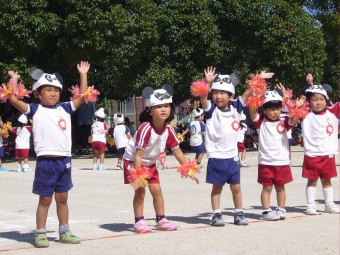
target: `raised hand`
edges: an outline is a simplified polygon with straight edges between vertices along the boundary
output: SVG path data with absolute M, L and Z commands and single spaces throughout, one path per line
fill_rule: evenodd
M 218 74 L 215 73 L 216 69 L 216 68 L 211 66 L 206 69 L 204 69 L 205 77 L 206 81 L 208 81 L 206 82 L 210 84 L 214 81 Z
M 80 74 L 85 74 L 89 71 L 90 67 L 90 66 L 89 62 L 83 61 L 81 61 L 78 65 L 77 63 L 77 68 Z

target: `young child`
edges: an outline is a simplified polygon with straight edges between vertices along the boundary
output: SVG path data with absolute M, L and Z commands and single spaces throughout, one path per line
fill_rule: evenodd
M 245 124 L 246 118 L 246 117 L 244 113 L 242 112 L 240 116 L 240 127 L 237 134 L 237 143 L 238 151 L 241 152 L 240 166 L 243 167 L 247 167 L 247 165 L 245 161 L 246 157 L 246 148 L 244 143 L 245 135 L 246 132 L 248 128 L 246 122 Z
M 337 132 L 338 128 L 338 120 L 340 117 L 340 106 L 339 102 L 335 104 L 331 107 L 327 107 L 328 95 L 322 85 L 311 85 L 306 91 L 306 99 L 309 103 L 310 111 L 302 122 L 302 127 L 304 147 L 304 159 L 302 169 L 302 176 L 308 179 L 306 190 L 307 205 L 305 214 L 309 215 L 313 215 L 317 214 L 315 198 L 316 198 L 316 188 L 319 177 L 322 185 L 322 189 L 325 200 L 325 213 L 340 213 L 339 209 L 333 200 L 333 189 L 331 179 L 337 176 L 335 157 L 338 153 L 338 136 Z M 296 119 L 294 124 L 298 123 Z
M 95 121 L 92 125 L 91 127 L 92 143 L 92 149 L 94 152 L 93 165 L 92 170 L 105 170 L 104 164 L 105 154 L 106 144 L 106 140 L 109 139 L 108 131 L 108 127 L 105 121 L 105 116 L 106 116 L 104 108 L 99 108 L 95 113 Z M 97 163 L 99 158 L 100 164 L 98 165 Z
M 190 137 L 190 141 L 191 151 L 195 153 L 196 154 L 195 158 L 197 162 L 198 165 L 200 165 L 203 157 L 205 153 L 204 136 L 205 129 L 205 125 L 203 121 L 204 119 L 204 113 L 203 109 L 197 108 L 192 111 L 192 115 L 195 119 L 196 120 L 192 121 L 188 127 L 182 134 L 183 138 L 189 131 L 191 135 Z
M 130 183 L 130 169 L 138 169 L 142 166 L 147 168 L 149 173 L 148 182 L 150 192 L 153 198 L 153 203 L 156 215 L 156 226 L 157 230 L 171 231 L 177 229 L 177 226 L 166 219 L 165 215 L 164 202 L 158 172 L 155 165 L 157 160 L 164 154 L 166 149 L 171 149 L 174 156 L 181 165 L 185 165 L 187 162 L 179 146 L 179 141 L 174 130 L 169 124 L 174 117 L 174 107 L 172 103 L 172 96 L 173 94 L 171 85 L 164 85 L 162 89 L 153 90 L 150 86 L 143 89 L 143 98 L 146 99 L 147 105 L 146 109 L 140 114 L 140 121 L 143 122 L 128 145 L 123 156 L 124 162 L 124 184 Z M 133 201 L 133 205 L 135 217 L 135 223 L 133 228 L 136 233 L 152 232 L 152 229 L 145 220 L 143 211 L 146 189 L 138 183 L 133 182 L 135 189 L 135 193 Z
M 212 221 L 212 226 L 224 226 L 225 224 L 221 211 L 220 203 L 221 195 L 225 183 L 230 184 L 230 188 L 233 196 L 233 200 L 235 208 L 234 221 L 234 225 L 248 225 L 248 221 L 245 217 L 242 206 L 242 195 L 240 183 L 240 169 L 237 146 L 237 132 L 239 128 L 239 116 L 249 95 L 249 89 L 243 95 L 233 102 L 231 99 L 235 93 L 234 86 L 239 84 L 239 79 L 235 74 L 227 75 L 219 75 L 215 73 L 215 67 L 209 67 L 204 70 L 206 82 L 206 86 L 210 89 L 211 85 L 211 100 L 208 100 L 208 95 L 200 95 L 201 105 L 205 112 L 206 121 L 205 144 L 208 160 L 206 182 L 212 184 L 211 200 L 213 212 Z
M 282 107 L 282 98 L 277 91 L 265 91 L 265 101 L 262 107 L 263 111 L 263 114 L 258 114 L 255 108 L 250 108 L 250 115 L 254 125 L 258 132 L 259 136 L 259 152 L 258 159 L 259 163 L 258 168 L 258 182 L 263 186 L 261 196 L 262 209 L 263 209 L 261 217 L 264 220 L 272 221 L 279 220 L 284 220 L 286 211 L 285 208 L 286 198 L 285 185 L 293 180 L 290 166 L 289 149 L 287 131 L 293 127 L 289 123 L 289 117 L 287 116 L 280 118 Z M 273 186 L 275 187 L 277 198 L 278 207 L 273 212 L 270 206 L 270 197 Z
M 20 123 L 19 127 L 14 127 L 11 131 L 17 136 L 15 140 L 15 150 L 16 148 L 15 155 L 18 160 L 17 171 L 18 172 L 29 172 L 33 171 L 29 168 L 28 161 L 30 145 L 30 139 L 32 131 L 32 126 L 26 125 L 28 124 L 28 120 L 26 115 L 22 114 L 18 119 L 19 124 Z M 22 162 L 24 163 L 22 167 Z
M 118 153 L 118 158 L 117 169 L 118 169 L 122 170 L 123 168 L 121 164 L 123 156 L 125 152 L 125 150 L 128 144 L 130 139 L 132 139 L 132 137 L 130 133 L 130 129 L 125 125 L 125 122 L 124 115 L 119 113 L 118 114 L 114 114 L 114 119 L 113 117 L 116 126 L 115 127 L 113 133 L 115 143 Z
M 59 222 L 59 241 L 63 243 L 75 244 L 81 242 L 80 238 L 72 234 L 69 227 L 68 192 L 73 187 L 71 176 L 71 115 L 84 101 L 84 97 L 79 97 L 69 102 L 59 103 L 60 96 L 62 88 L 62 79 L 59 73 L 52 74 L 48 74 L 39 69 L 35 69 L 31 75 L 34 80 L 33 87 L 33 95 L 40 100 L 39 104 L 28 104 L 21 100 L 14 94 L 10 95 L 9 99 L 12 105 L 33 120 L 33 131 L 34 147 L 37 157 L 35 176 L 33 186 L 33 193 L 39 195 L 39 201 L 36 213 L 36 219 L 37 225 L 34 245 L 39 248 L 48 247 L 49 242 L 46 236 L 46 224 L 48 212 L 54 194 Z M 90 67 L 90 63 L 81 61 L 77 66 L 80 76 L 80 93 L 87 91 L 87 73 Z M 8 71 L 15 91 L 20 75 L 13 71 Z

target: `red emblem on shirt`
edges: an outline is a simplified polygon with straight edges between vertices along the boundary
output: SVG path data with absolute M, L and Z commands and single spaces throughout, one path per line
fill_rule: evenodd
M 58 125 L 63 131 L 66 130 L 66 123 L 64 119 L 62 118 L 58 121 Z
M 326 131 L 328 135 L 331 135 L 332 134 L 334 129 L 332 125 L 333 124 L 329 124 L 326 128 Z
M 239 122 L 236 120 L 235 119 L 232 123 L 232 126 L 233 130 L 238 131 L 240 128 L 240 122 Z
M 285 128 L 282 122 L 280 122 L 277 126 L 276 128 L 278 133 L 281 134 L 283 134 L 285 130 Z

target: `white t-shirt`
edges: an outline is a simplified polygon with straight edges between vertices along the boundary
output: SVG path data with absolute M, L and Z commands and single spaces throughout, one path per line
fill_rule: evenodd
M 93 142 L 99 142 L 106 143 L 106 134 L 108 131 L 108 127 L 106 123 L 104 122 L 99 121 L 95 121 L 92 125 L 91 127 L 92 141 Z
M 18 149 L 29 149 L 30 147 L 30 139 L 32 131 L 32 126 L 25 126 L 21 127 L 16 127 L 12 129 L 12 132 L 16 134 L 17 135 L 15 141 L 15 148 Z
M 34 148 L 37 156 L 49 155 L 60 156 L 71 156 L 71 149 L 72 145 L 71 134 L 71 114 L 76 110 L 74 106 L 72 101 L 58 104 L 52 107 L 44 106 L 38 104 L 29 104 L 28 110 L 25 114 L 29 116 L 33 121 L 33 130 Z
M 316 114 L 311 110 L 302 122 L 302 127 L 304 147 L 304 151 L 305 155 L 310 156 L 323 156 L 327 155 L 338 154 L 338 127 L 339 123 L 338 118 L 340 118 L 340 104 L 336 103 L 333 107 L 327 107 L 325 111 Z
M 202 121 L 194 120 L 196 121 L 192 121 L 188 127 L 188 131 L 189 130 L 191 135 L 190 138 L 190 146 L 198 146 L 202 144 L 203 142 L 203 138 L 205 130 L 205 125 Z
M 126 147 L 128 144 L 129 140 L 127 135 L 130 134 L 130 131 L 128 127 L 122 124 L 118 125 L 114 128 L 113 134 L 116 147 L 118 149 Z
M 165 153 L 166 148 L 173 150 L 179 147 L 179 141 L 173 128 L 169 125 L 165 125 L 163 131 L 157 131 L 153 126 L 151 122 L 144 122 L 138 129 L 135 134 L 132 140 L 130 140 L 123 156 L 123 158 L 130 161 L 134 161 L 135 154 L 137 149 L 144 150 L 142 161 L 142 166 L 147 166 L 154 165 L 159 158 L 162 153 Z
M 254 127 L 256 128 L 259 135 L 259 142 L 258 146 L 259 152 L 258 158 L 259 160 L 259 164 L 278 166 L 282 166 L 291 164 L 290 163 L 287 131 L 293 127 L 288 123 L 290 119 L 286 116 L 280 117 L 278 121 L 271 121 L 261 115 L 261 117 L 258 113 L 256 117 L 253 121 Z
M 239 124 L 239 119 L 240 115 L 243 110 L 244 104 L 241 97 L 238 97 L 238 99 L 234 101 L 231 101 L 230 107 L 231 108 L 225 111 L 222 111 L 213 103 L 209 100 L 209 104 L 205 110 L 206 123 L 205 142 L 205 146 L 208 158 L 219 158 L 223 159 L 234 158 L 238 156 L 237 141 L 237 128 Z

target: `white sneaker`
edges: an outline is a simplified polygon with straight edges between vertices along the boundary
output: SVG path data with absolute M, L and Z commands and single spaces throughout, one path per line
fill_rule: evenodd
M 23 170 L 21 166 L 18 166 L 16 170 L 16 172 L 22 172 Z
M 275 221 L 280 220 L 280 216 L 278 215 L 274 212 L 270 210 L 271 211 L 266 211 L 262 212 L 262 215 L 260 216 L 263 216 L 259 218 L 262 220 L 271 221 Z
M 32 171 L 29 167 L 27 168 L 23 168 L 22 172 L 31 172 Z
M 307 204 L 306 210 L 305 213 L 307 215 L 316 215 L 317 213 L 316 209 L 316 205 L 314 204 Z
M 283 208 L 276 208 L 276 215 L 280 217 L 280 220 L 285 220 L 286 218 L 286 214 L 285 216 L 286 210 Z
M 100 163 L 99 168 L 100 171 L 105 170 L 105 168 L 103 164 L 101 164 Z
M 326 213 L 335 214 L 339 214 L 340 212 L 340 211 L 336 204 L 334 203 L 328 203 L 330 204 L 326 204 L 325 207 L 325 211 Z
M 95 170 L 93 171 L 98 170 L 98 165 L 96 164 L 94 164 L 92 168 L 92 170 Z

